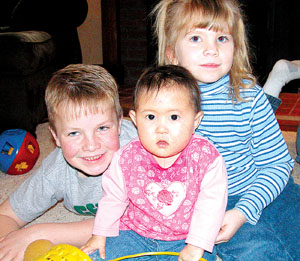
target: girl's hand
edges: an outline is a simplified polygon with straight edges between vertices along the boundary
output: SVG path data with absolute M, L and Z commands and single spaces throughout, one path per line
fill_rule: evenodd
M 231 210 L 226 211 L 222 226 L 220 231 L 216 239 L 216 244 L 222 243 L 224 242 L 228 242 L 240 228 L 246 221 L 245 217 L 239 210 L 235 209 L 231 209 Z
M 178 260 L 181 261 L 199 261 L 202 256 L 203 256 L 204 252 L 205 251 L 201 248 L 189 244 L 188 243 L 180 253 Z
M 106 237 L 101 236 L 93 235 L 83 247 L 81 247 L 81 250 L 87 254 L 91 254 L 92 253 L 98 249 L 100 254 L 100 257 L 103 259 L 105 259 L 105 251 Z

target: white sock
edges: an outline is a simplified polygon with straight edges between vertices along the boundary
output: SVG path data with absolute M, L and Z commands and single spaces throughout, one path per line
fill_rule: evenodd
M 268 94 L 278 98 L 281 91 L 282 87 L 292 80 L 300 78 L 300 60 L 290 61 L 281 59 L 277 61 L 273 67 L 263 88 L 264 92 Z

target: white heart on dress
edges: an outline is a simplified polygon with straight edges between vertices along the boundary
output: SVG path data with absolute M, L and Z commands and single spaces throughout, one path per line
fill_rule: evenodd
M 185 199 L 186 195 L 186 189 L 183 183 L 177 181 L 172 183 L 168 186 L 169 187 L 164 188 L 158 183 L 154 182 L 150 183 L 146 186 L 145 193 L 145 194 L 147 198 L 154 208 L 158 211 L 163 215 L 168 217 L 169 216 L 173 214 L 179 207 L 183 200 Z

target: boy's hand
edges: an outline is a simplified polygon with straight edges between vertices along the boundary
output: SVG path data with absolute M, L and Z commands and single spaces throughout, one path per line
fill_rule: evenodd
M 202 256 L 203 256 L 204 252 L 205 251 L 201 248 L 189 244 L 188 243 L 180 253 L 178 260 L 181 261 L 199 261 Z
M 246 221 L 245 217 L 239 210 L 235 209 L 231 209 L 231 210 L 226 211 L 222 226 L 216 240 L 216 244 L 222 243 L 224 242 L 228 242 L 240 228 Z
M 100 254 L 100 257 L 103 259 L 105 259 L 105 251 L 106 237 L 101 236 L 93 235 L 83 247 L 81 247 L 81 250 L 87 254 L 91 254 L 92 253 L 98 249 Z
M 32 240 L 31 239 L 26 232 L 25 229 L 23 229 L 12 232 L 5 237 L 0 238 L 0 260 L 3 261 L 23 261 L 23 258 L 24 252 L 27 247 Z

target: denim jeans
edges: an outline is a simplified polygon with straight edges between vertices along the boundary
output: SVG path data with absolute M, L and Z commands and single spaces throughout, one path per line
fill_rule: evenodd
M 265 95 L 266 95 L 271 106 L 274 112 L 275 113 L 281 103 L 281 99 L 278 98 L 265 93 Z
M 297 130 L 296 144 L 296 148 L 297 152 L 296 160 L 300 165 L 300 122 Z
M 300 186 L 294 183 L 293 178 L 291 178 L 283 192 L 269 206 L 265 208 L 257 224 L 253 225 L 246 223 L 242 226 L 229 242 L 220 244 L 215 246 L 213 254 L 206 256 L 206 260 L 216 260 L 216 254 L 224 261 L 233 260 L 239 260 L 244 261 L 256 260 L 258 261 L 263 260 L 267 261 L 272 260 L 281 261 L 296 260 L 300 260 Z M 228 199 L 227 209 L 232 209 L 238 200 L 238 196 L 230 196 Z
M 131 230 L 126 231 L 120 231 L 119 237 L 113 237 L 107 238 L 105 251 L 106 253 L 106 260 L 109 260 L 124 256 L 129 255 L 148 252 L 180 252 L 185 246 L 185 240 L 167 241 L 158 240 L 149 238 L 143 237 Z M 177 261 L 179 256 L 163 255 L 152 256 L 148 255 L 150 256 L 146 256 L 135 258 L 130 258 L 125 260 L 137 261 L 160 260 Z M 99 252 L 95 252 L 90 256 L 92 260 L 102 260 L 99 256 Z M 205 258 L 207 253 L 202 257 Z

